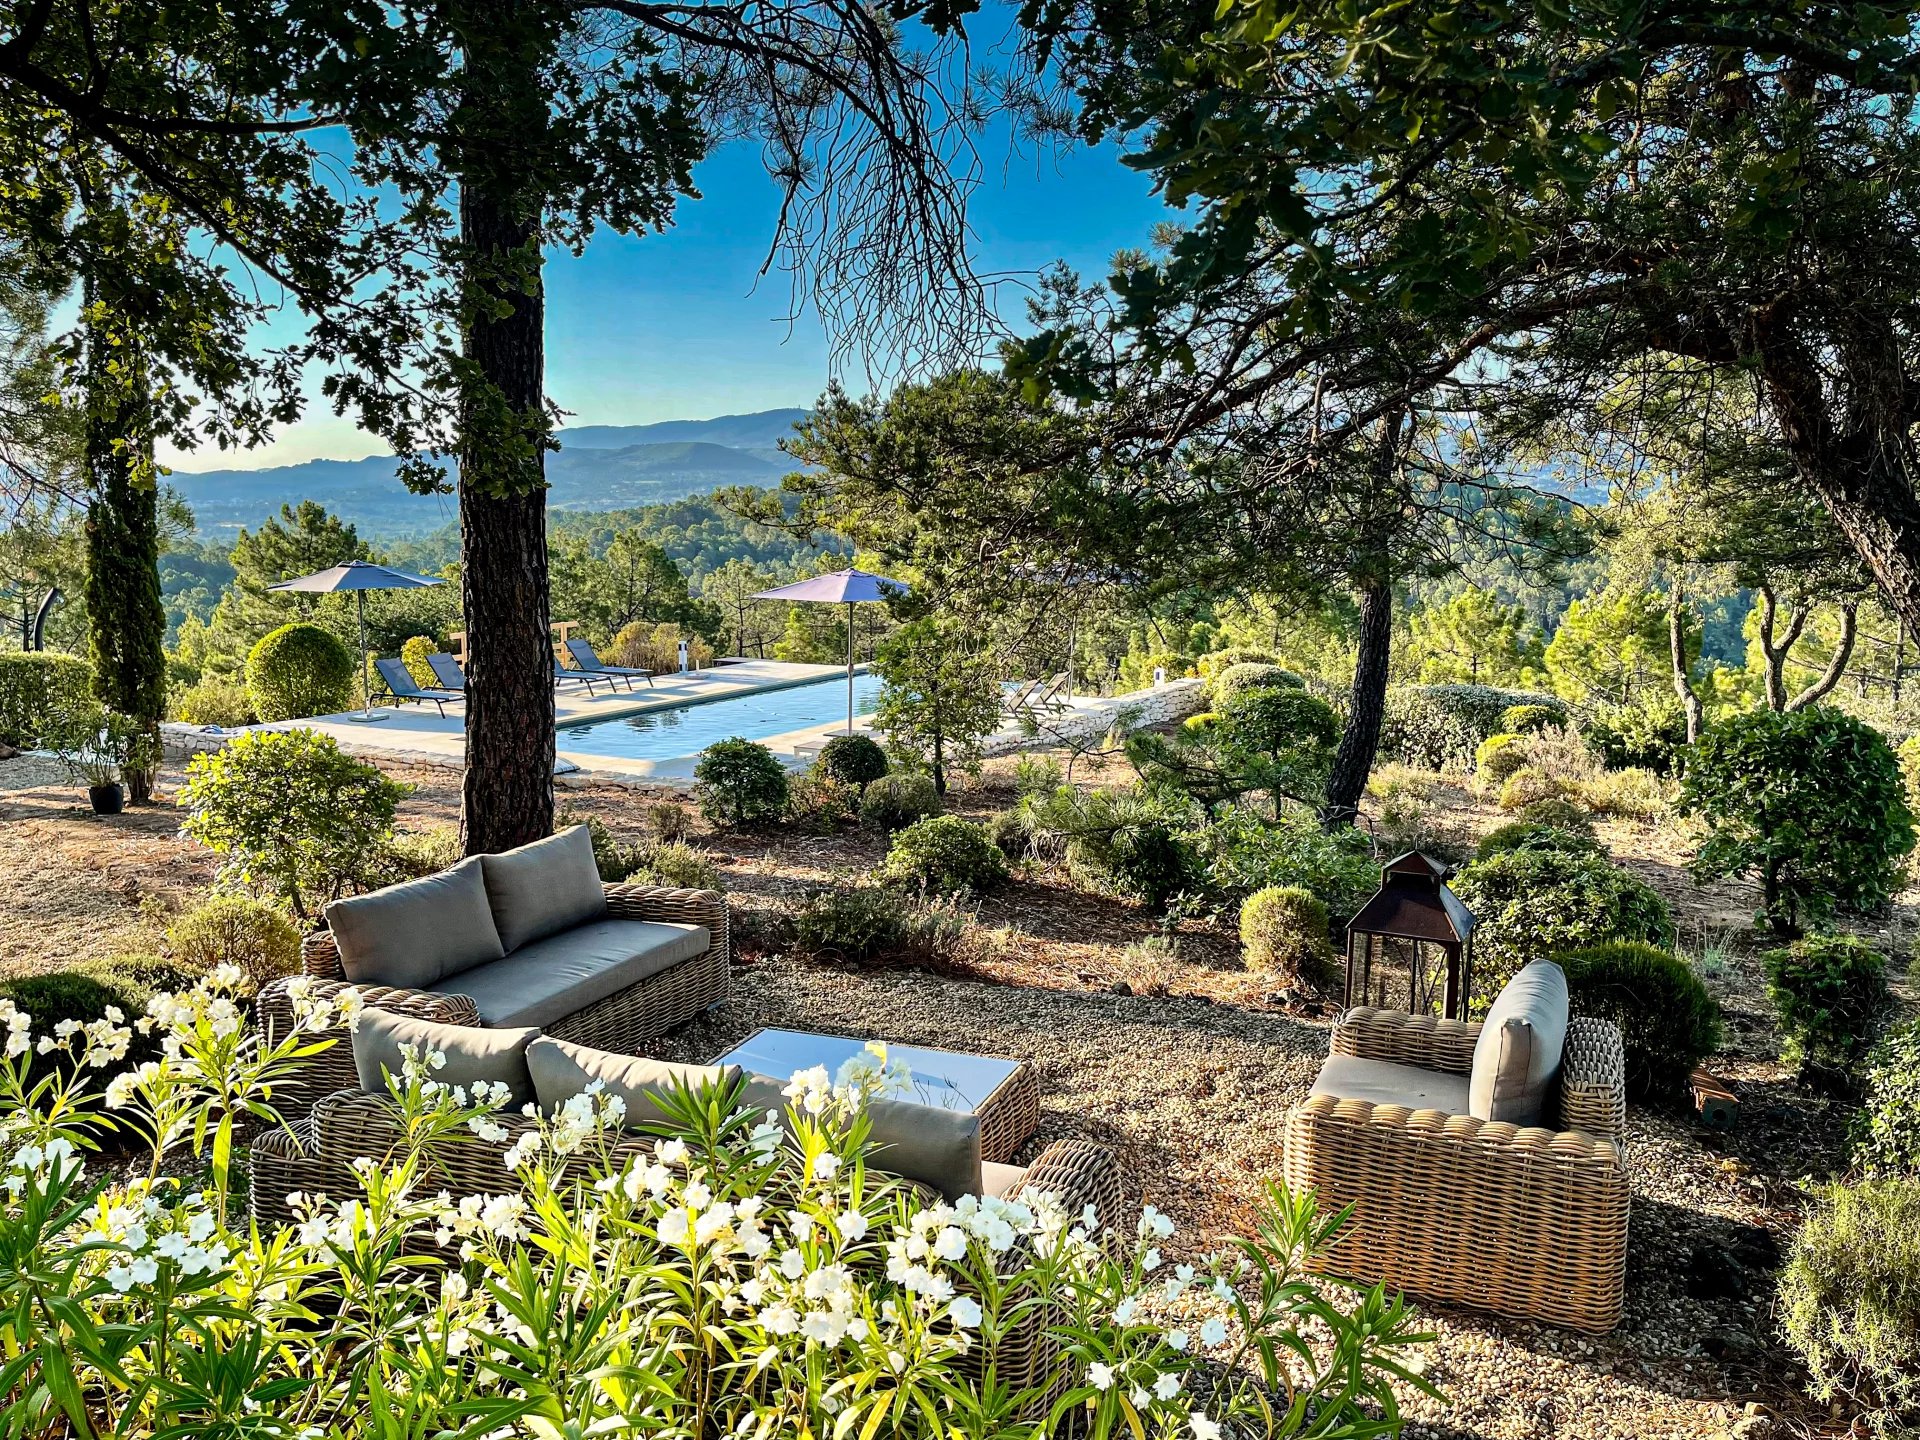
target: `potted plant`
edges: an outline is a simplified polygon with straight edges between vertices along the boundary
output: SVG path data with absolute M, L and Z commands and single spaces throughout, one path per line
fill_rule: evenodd
M 142 738 L 136 724 L 129 718 L 100 706 L 72 715 L 59 734 L 55 748 L 59 758 L 75 778 L 85 783 L 94 813 L 105 815 L 118 814 L 124 809 L 126 792 L 121 780 L 125 768 Z

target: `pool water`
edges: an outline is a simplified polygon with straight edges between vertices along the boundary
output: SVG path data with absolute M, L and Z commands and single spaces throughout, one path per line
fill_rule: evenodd
M 761 740 L 846 718 L 847 686 L 844 676 L 780 689 L 697 702 L 621 717 L 615 717 L 559 728 L 558 751 L 625 759 L 661 760 L 698 754 L 717 740 L 733 737 Z M 861 672 L 854 679 L 855 713 L 863 716 L 874 711 L 881 685 L 878 675 Z

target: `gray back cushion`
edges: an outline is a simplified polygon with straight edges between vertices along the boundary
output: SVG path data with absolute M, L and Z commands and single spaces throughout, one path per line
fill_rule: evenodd
M 486 894 L 502 944 L 509 953 L 527 943 L 606 916 L 609 910 L 585 825 L 570 827 L 542 840 L 506 852 L 480 856 Z
M 385 1071 L 399 1077 L 403 1072 L 402 1045 L 422 1046 L 445 1056 L 445 1064 L 429 1076 L 441 1084 L 469 1087 L 480 1081 L 505 1083 L 510 1091 L 510 1113 L 536 1098 L 525 1052 L 541 1033 L 534 1027 L 506 1028 L 463 1027 L 428 1021 L 369 1007 L 363 1011 L 351 1043 L 357 1076 L 362 1089 L 372 1093 L 386 1093 Z
M 430 988 L 446 977 L 503 957 L 506 949 L 496 927 L 478 859 L 467 858 L 445 872 L 330 903 L 324 913 L 337 945 L 344 974 L 355 983 L 418 989 Z
M 731 1085 L 742 1074 L 739 1066 L 691 1065 L 620 1054 L 543 1036 L 528 1046 L 526 1060 L 540 1108 L 550 1114 L 597 1080 L 607 1093 L 618 1095 L 626 1105 L 624 1123 L 629 1126 L 665 1123 L 668 1113 L 657 1104 L 657 1097 L 685 1085 L 697 1089 L 710 1084 Z
M 966 1194 L 980 1194 L 983 1180 L 980 1122 L 974 1114 L 899 1100 L 876 1100 L 869 1102 L 870 1140 L 869 1164 L 882 1171 L 925 1184 L 952 1201 Z M 774 1110 L 785 1122 L 784 1082 L 758 1075 L 748 1076 L 743 1103 L 753 1111 Z
M 1478 1119 L 1526 1125 L 1542 1125 L 1550 1090 L 1559 1070 L 1569 1018 L 1569 996 L 1565 975 L 1558 965 L 1545 960 L 1529 963 L 1508 982 L 1490 1009 L 1474 1051 L 1469 1090 L 1469 1113 Z

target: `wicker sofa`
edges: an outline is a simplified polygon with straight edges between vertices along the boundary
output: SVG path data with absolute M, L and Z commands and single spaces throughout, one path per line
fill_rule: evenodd
M 639 1052 L 647 1041 L 724 1002 L 729 994 L 729 932 L 726 899 L 716 891 L 627 884 L 601 885 L 596 871 L 583 878 L 579 866 L 591 863 L 590 843 L 582 826 L 520 850 L 470 859 L 445 874 L 328 907 L 329 928 L 306 937 L 302 951 L 303 971 L 325 996 L 352 985 L 367 1005 L 425 1020 L 465 1026 L 535 1023 L 551 1037 L 621 1052 Z M 341 939 L 389 922 L 409 888 L 455 880 L 464 869 L 498 860 L 524 864 L 529 855 L 555 874 L 568 866 L 577 903 L 595 910 L 574 924 L 515 945 L 500 944 L 498 957 L 458 968 L 427 983 L 389 984 L 342 952 Z M 339 1043 L 305 1061 L 299 1073 L 275 1092 L 275 1107 L 289 1124 L 302 1122 L 318 1100 L 358 1084 L 351 1050 Z M 286 980 L 263 987 L 256 1010 L 260 1025 L 269 1035 L 287 1034 L 295 1016 Z M 514 939 L 514 926 L 502 913 L 503 930 Z M 550 994 L 527 996 L 528 982 Z M 410 954 L 403 968 L 421 974 Z M 345 908 L 370 901 L 363 914 Z
M 1610 1023 L 1575 1017 L 1566 1026 L 1564 1044 L 1540 1126 L 1476 1119 L 1462 1102 L 1483 1025 L 1363 1007 L 1348 1011 L 1334 1029 L 1327 1066 L 1314 1094 L 1286 1115 L 1284 1176 L 1291 1187 L 1311 1187 L 1329 1208 L 1352 1205 L 1351 1222 L 1321 1262 L 1330 1273 L 1389 1284 L 1416 1295 L 1597 1334 L 1615 1327 L 1622 1312 L 1629 1192 L 1621 1134 L 1624 1121 L 1624 1060 L 1620 1032 Z M 1330 1092 L 1367 1088 L 1339 1077 L 1368 1073 L 1353 1060 L 1425 1071 L 1433 1105 L 1414 1105 Z

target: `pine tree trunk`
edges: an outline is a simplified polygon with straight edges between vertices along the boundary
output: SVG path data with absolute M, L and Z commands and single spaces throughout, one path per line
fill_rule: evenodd
M 459 439 L 462 593 L 467 640 L 466 768 L 463 792 L 463 831 L 467 854 L 495 852 L 543 838 L 553 830 L 555 737 L 544 462 L 548 431 L 544 400 L 544 296 L 539 245 L 540 206 L 529 173 L 516 173 L 515 156 L 533 153 L 537 138 L 502 134 L 494 147 L 476 143 L 462 173 L 460 219 L 467 260 L 463 354 L 468 364 Z M 526 98 L 539 96 L 537 56 L 529 50 L 519 0 L 464 6 L 467 69 L 475 89 L 462 104 L 485 127 L 526 109 Z
M 1685 607 L 1684 589 L 1676 579 L 1670 586 L 1668 616 L 1669 656 L 1674 689 L 1682 707 L 1686 723 L 1687 743 L 1692 744 L 1698 739 L 1704 723 L 1704 706 L 1691 685 L 1686 654 L 1684 625 Z
M 1355 674 L 1352 682 L 1347 719 L 1326 784 L 1320 814 L 1321 824 L 1329 829 L 1353 823 L 1376 755 L 1382 725 L 1391 658 L 1392 588 L 1386 578 L 1375 576 L 1362 581 L 1356 588 L 1360 604 Z

